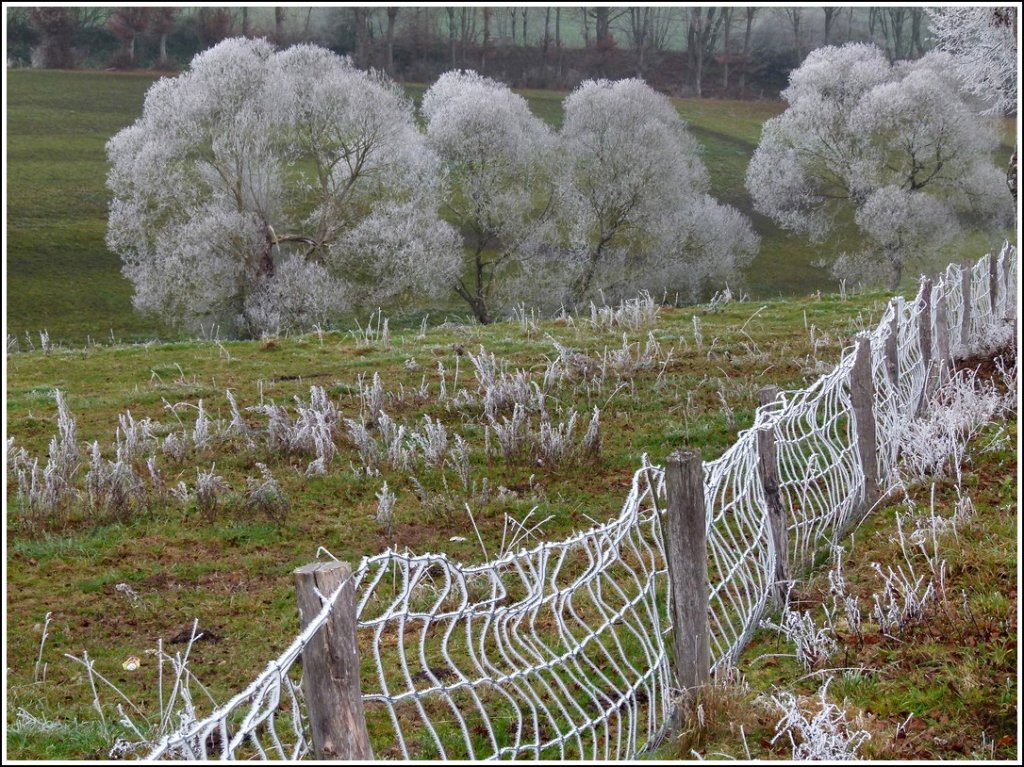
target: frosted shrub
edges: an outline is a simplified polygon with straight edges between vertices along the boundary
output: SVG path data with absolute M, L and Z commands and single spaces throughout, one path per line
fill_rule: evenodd
M 136 475 L 131 463 L 119 452 L 114 462 L 104 459 L 98 442 L 93 442 L 89 449 L 90 458 L 89 467 L 85 480 L 86 493 L 90 507 L 95 511 L 105 513 L 116 519 L 124 519 L 144 505 L 148 497 L 145 485 L 142 479 Z
M 65 483 L 70 483 L 78 470 L 81 458 L 80 450 L 77 440 L 77 429 L 75 420 L 68 407 L 63 392 L 55 388 L 54 395 L 57 407 L 57 422 L 58 434 L 51 439 L 49 446 L 48 468 Z
M 365 379 L 361 373 L 357 379 L 357 384 L 359 392 L 360 412 L 363 421 L 369 424 L 374 425 L 384 405 L 384 397 L 382 383 L 378 372 L 374 372 L 372 382 L 369 386 L 365 385 Z
M 494 432 L 504 457 L 510 462 L 516 460 L 528 452 L 531 441 L 530 429 L 524 408 L 520 404 L 515 404 L 511 419 L 503 415 L 500 423 L 492 417 L 489 428 Z
M 248 445 L 252 447 L 251 429 L 242 416 L 233 392 L 230 389 L 226 391 L 226 397 L 228 401 L 231 413 L 231 420 L 226 431 L 235 435 L 243 437 Z
M 188 448 L 186 440 L 180 432 L 171 432 L 165 436 L 160 448 L 164 454 L 179 462 L 183 461 L 187 453 Z
M 847 720 L 845 712 L 827 699 L 827 682 L 819 690 L 816 705 L 818 710 L 812 714 L 802 708 L 797 698 L 790 692 L 782 692 L 770 699 L 783 711 L 783 716 L 776 725 L 776 733 L 772 739 L 772 745 L 784 735 L 788 737 L 792 748 L 792 759 L 797 760 L 809 760 L 833 762 L 856 760 L 859 748 L 871 737 L 868 731 L 854 729 Z
M 407 431 L 405 425 L 397 424 L 381 410 L 378 425 L 384 454 L 387 462 L 394 470 L 407 471 L 412 467 L 416 457 L 416 441 L 407 435 Z
M 588 460 L 593 460 L 599 457 L 601 449 L 600 420 L 600 411 L 595 405 L 589 425 L 580 445 L 580 449 L 581 457 Z
M 212 439 L 211 422 L 204 408 L 202 398 L 198 401 L 196 421 L 191 432 L 192 442 L 196 449 L 201 451 L 209 445 Z
M 156 440 L 154 433 L 155 426 L 151 419 L 147 418 L 137 421 L 132 417 L 130 410 L 118 415 L 119 423 L 115 436 L 118 453 L 126 460 L 131 461 L 141 454 L 151 450 Z
M 538 459 L 548 466 L 557 466 L 564 460 L 574 453 L 575 446 L 573 442 L 573 437 L 578 415 L 575 410 L 571 410 L 568 418 L 554 426 L 547 417 L 541 419 L 540 427 L 536 437 L 536 448 L 538 455 Z

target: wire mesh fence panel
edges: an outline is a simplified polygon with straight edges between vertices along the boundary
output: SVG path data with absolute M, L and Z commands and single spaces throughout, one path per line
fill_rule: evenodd
M 774 554 L 770 545 L 765 496 L 759 475 L 755 432 L 749 429 L 717 460 L 705 463 L 705 501 L 707 508 L 707 532 L 709 595 L 712 669 L 732 663 L 756 627 L 769 597 L 774 569 Z

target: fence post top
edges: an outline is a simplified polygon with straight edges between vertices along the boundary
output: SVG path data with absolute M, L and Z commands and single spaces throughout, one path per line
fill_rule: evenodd
M 330 561 L 326 562 L 313 562 L 296 568 L 292 573 L 297 576 L 314 574 L 318 572 L 331 572 L 337 570 L 341 570 L 342 577 L 350 575 L 352 571 L 351 565 L 347 562 L 339 561 Z
M 667 460 L 667 464 L 685 465 L 696 461 L 701 462 L 702 458 L 699 449 L 687 448 L 679 449 L 670 454 Z

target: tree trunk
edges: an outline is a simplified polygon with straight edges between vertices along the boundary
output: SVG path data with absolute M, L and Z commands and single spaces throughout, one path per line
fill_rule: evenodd
M 556 82 L 561 83 L 563 71 L 563 49 L 561 35 L 561 8 L 556 6 L 555 15 L 555 40 L 557 60 L 556 65 Z
M 160 65 L 164 66 L 168 63 L 167 48 L 167 32 L 162 32 L 160 36 L 159 45 L 159 57 Z
M 483 41 L 481 55 L 480 73 L 484 74 L 486 70 L 486 62 L 488 50 L 490 42 L 490 24 L 493 11 L 490 7 L 483 7 Z
M 922 41 L 921 28 L 921 22 L 924 15 L 924 9 L 918 8 L 911 10 L 911 42 L 914 53 L 918 58 L 924 55 L 924 46 Z
M 584 48 L 590 48 L 589 13 L 585 6 L 580 8 L 584 37 Z
M 353 15 L 353 19 L 355 39 L 355 60 L 356 66 L 363 69 L 367 68 L 368 62 L 367 19 L 368 9 L 355 7 L 352 9 Z
M 830 44 L 831 32 L 832 26 L 835 19 L 841 9 L 833 7 L 823 7 L 824 17 L 824 45 L 827 46 Z
M 722 10 L 724 18 L 723 47 L 722 51 L 723 57 L 722 84 L 723 94 L 728 92 L 730 63 L 729 41 L 732 22 L 733 8 L 726 8 Z
M 285 17 L 285 8 L 279 6 L 275 6 L 275 41 L 279 44 L 283 43 L 284 37 L 283 29 Z
M 248 38 L 250 35 L 250 30 L 249 9 L 246 7 L 242 7 L 242 36 Z
M 742 53 L 743 57 L 743 68 L 740 75 L 740 80 L 739 87 L 741 96 L 745 95 L 747 86 L 747 72 L 749 65 L 750 42 L 753 18 L 758 9 L 751 7 L 746 7 L 746 22 Z
M 895 292 L 899 287 L 902 277 L 903 265 L 897 261 L 891 261 L 891 273 L 888 288 L 890 292 Z
M 386 53 L 387 57 L 386 66 L 387 71 L 390 76 L 394 76 L 394 31 L 399 10 L 399 7 L 387 7 L 387 14 L 386 39 Z
M 449 32 L 449 42 L 451 66 L 454 70 L 457 66 L 456 55 L 456 39 L 455 10 L 452 6 L 447 8 Z

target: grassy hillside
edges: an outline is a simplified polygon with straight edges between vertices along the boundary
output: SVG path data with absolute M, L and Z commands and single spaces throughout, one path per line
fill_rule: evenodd
M 226 425 L 231 414 L 224 390 L 231 389 L 242 408 L 264 401 L 288 405 L 296 395 L 307 401 L 311 385 L 323 386 L 343 418 L 361 419 L 359 382 L 380 373 L 386 413 L 409 428 L 421 428 L 425 413 L 467 441 L 471 478 L 465 490 L 452 466 L 398 469 L 385 464 L 380 476 L 366 476 L 353 441 L 343 433 L 336 438 L 339 451 L 324 476 L 304 477 L 310 454 L 284 454 L 265 443 L 265 416 L 242 410 L 256 441 L 224 438 L 176 458 L 157 448 L 154 453 L 165 486 L 195 485 L 198 470 L 217 472 L 230 486 L 217 510 L 203 514 L 193 498 L 183 504 L 167 494 L 130 513 L 91 510 L 83 499 L 61 515 L 35 519 L 11 495 L 8 516 L 8 688 L 11 718 L 18 707 L 65 724 L 62 738 L 33 731 L 9 738 L 11 754 L 23 757 L 98 755 L 105 742 L 93 723 L 87 680 L 61 654 L 88 650 L 100 669 L 134 698 L 153 701 L 154 668 L 148 663 L 136 675 L 120 668 L 124 659 L 171 637 L 194 618 L 222 639 L 194 648 L 195 671 L 220 700 L 239 688 L 296 633 L 297 623 L 290 571 L 315 557 L 319 545 L 352 562 L 390 547 L 445 552 L 467 562 L 484 558 L 463 505 L 469 503 L 490 557 L 500 549 L 505 513 L 520 521 L 535 507 L 537 521 L 552 514 L 540 534 L 553 539 L 617 514 L 642 452 L 659 462 L 680 445 L 698 445 L 707 459 L 719 455 L 750 422 L 759 386 L 768 382 L 798 388 L 833 363 L 851 333 L 877 319 L 885 298 L 875 293 L 842 301 L 832 295 L 769 303 L 733 302 L 714 308 L 662 310 L 650 326 L 594 328 L 580 321 L 431 327 L 421 339 L 418 330 L 396 332 L 387 348 L 339 332 L 265 342 L 183 343 L 75 348 L 11 355 L 8 359 L 8 424 L 16 445 L 45 460 L 49 438 L 56 432 L 53 386 L 65 392 L 80 443 L 98 440 L 106 458 L 111 458 L 119 413 L 155 420 L 158 438 L 193 428 L 200 398 L 208 415 Z M 439 363 L 444 366 L 447 395 L 477 386 L 469 356 L 482 346 L 539 382 L 559 343 L 587 357 L 585 366 L 622 347 L 625 332 L 633 358 L 649 346 L 651 362 L 606 379 L 566 380 L 546 391 L 553 424 L 564 423 L 573 408 L 581 414 L 573 442 L 579 442 L 594 406 L 601 408 L 601 456 L 557 463 L 503 458 L 493 434 L 485 437 L 480 405 L 441 403 Z M 258 463 L 265 463 L 285 491 L 291 508 L 278 519 L 247 507 L 241 497 L 246 478 L 258 476 Z M 398 499 L 391 534 L 374 522 L 378 494 L 385 480 Z M 45 613 L 53 615 L 43 660 L 50 664 L 45 684 L 32 678 Z M 127 584 L 139 598 L 132 602 L 117 584 Z M 145 474 L 145 458 L 140 455 L 134 468 Z
M 54 72 L 14 70 L 7 72 L 8 144 L 7 165 L 8 187 L 7 314 L 8 334 L 22 336 L 46 329 L 53 339 L 77 342 L 114 338 L 125 341 L 175 337 L 174 333 L 154 319 L 137 315 L 130 306 L 131 286 L 121 275 L 119 259 L 104 247 L 107 205 L 105 141 L 140 114 L 144 95 L 153 80 L 151 76 L 84 72 Z M 742 182 L 747 164 L 759 138 L 761 123 L 782 110 L 782 103 L 682 99 L 675 102 L 702 147 L 715 194 L 749 215 L 762 238 L 761 252 L 746 271 L 744 285 L 731 286 L 757 297 L 796 295 L 835 288 L 827 273 L 811 265 L 823 252 L 779 230 L 768 219 L 754 214 Z M 554 125 L 560 125 L 562 92 L 524 91 L 535 113 Z M 956 244 L 949 252 L 982 252 L 987 244 L 977 238 Z M 448 306 L 432 307 L 433 311 L 464 311 L 454 300 Z M 421 96 L 426 86 L 407 86 L 413 98 Z M 856 246 L 851 243 L 830 243 L 836 251 Z M 1005 155 L 1013 139 L 1008 137 Z

